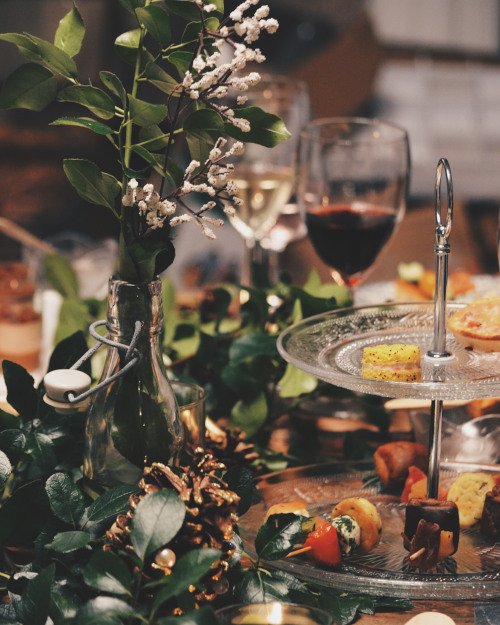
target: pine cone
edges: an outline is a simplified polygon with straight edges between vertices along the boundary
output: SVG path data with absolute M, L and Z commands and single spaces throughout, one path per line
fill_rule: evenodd
M 130 497 L 128 513 L 118 516 L 115 522 L 106 535 L 109 542 L 108 550 L 112 545 L 131 550 L 130 535 L 130 528 L 135 509 L 145 495 L 159 491 L 165 488 L 176 491 L 186 506 L 186 514 L 183 526 L 174 539 L 157 553 L 146 572 L 152 577 L 170 574 L 175 565 L 175 561 L 192 549 L 207 547 L 222 550 L 221 560 L 210 570 L 210 579 L 205 581 L 205 590 L 200 592 L 196 591 L 195 598 L 198 606 L 208 601 L 213 601 L 217 595 L 225 593 L 229 587 L 225 574 L 229 567 L 229 562 L 234 552 L 235 547 L 232 540 L 238 519 L 236 512 L 239 501 L 238 495 L 229 489 L 220 476 L 226 467 L 209 453 L 197 448 L 190 466 L 179 469 L 173 469 L 160 463 L 154 463 L 145 469 L 140 483 L 141 493 Z M 171 611 L 177 615 L 180 611 L 176 606 L 171 606 Z
M 253 444 L 245 442 L 245 434 L 238 429 L 230 430 L 223 430 L 216 426 L 217 429 L 207 430 L 206 435 L 206 450 L 223 463 L 229 468 L 235 465 L 250 466 L 260 457 Z

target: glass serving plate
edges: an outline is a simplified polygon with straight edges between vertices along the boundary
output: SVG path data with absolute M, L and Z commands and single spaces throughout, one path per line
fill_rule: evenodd
M 301 499 L 305 501 L 311 515 L 328 516 L 335 504 L 346 497 L 359 496 L 367 498 L 376 505 L 382 520 L 382 535 L 380 543 L 368 554 L 344 558 L 340 569 L 330 569 L 309 559 L 304 555 L 272 562 L 266 562 L 265 566 L 288 572 L 307 582 L 380 596 L 449 600 L 500 597 L 500 545 L 482 535 L 476 527 L 461 530 L 458 550 L 453 556 L 440 563 L 436 572 L 422 573 L 410 570 L 401 535 L 403 530 L 405 504 L 399 503 L 399 495 L 383 493 L 372 469 L 365 464 L 352 464 L 346 469 L 338 464 L 323 464 L 282 471 L 264 477 L 259 486 L 260 499 L 240 520 L 239 526 L 245 549 L 250 555 L 254 555 L 254 540 L 268 508 L 273 504 Z M 447 488 L 461 471 L 484 470 L 486 466 L 454 463 L 448 468 L 446 464 L 441 465 L 441 483 Z M 492 472 L 500 472 L 500 464 L 486 468 Z
M 389 304 L 340 309 L 311 317 L 293 325 L 282 333 L 278 339 L 278 349 L 283 358 L 300 369 L 312 374 L 325 381 L 354 391 L 388 397 L 403 397 L 416 399 L 467 400 L 500 395 L 500 354 L 469 350 L 456 342 L 449 332 L 447 338 L 447 349 L 453 356 L 449 361 L 437 365 L 422 358 L 422 382 L 401 382 L 381 381 L 362 378 L 360 374 L 363 347 L 385 343 L 409 343 L 418 345 L 423 355 L 433 347 L 434 303 Z M 457 303 L 447 303 L 447 316 L 465 305 Z

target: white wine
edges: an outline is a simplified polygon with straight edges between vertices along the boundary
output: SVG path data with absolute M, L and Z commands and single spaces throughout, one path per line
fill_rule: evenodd
M 289 200 L 293 185 L 293 169 L 289 167 L 273 167 L 269 165 L 262 166 L 241 164 L 236 167 L 234 180 L 238 187 L 238 197 L 243 201 L 243 205 L 237 208 L 235 216 L 231 220 L 234 227 L 245 239 L 255 240 L 259 241 L 276 222 L 281 210 Z

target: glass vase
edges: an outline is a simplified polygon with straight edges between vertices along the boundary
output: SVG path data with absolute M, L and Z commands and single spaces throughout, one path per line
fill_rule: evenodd
M 111 341 L 127 345 L 131 343 L 137 319 L 143 324 L 136 345 L 142 357 L 134 367 L 94 394 L 88 412 L 86 430 L 86 451 L 84 461 L 84 473 L 88 487 L 96 492 L 108 487 L 120 484 L 137 484 L 144 467 L 154 462 L 175 463 L 183 444 L 183 429 L 175 396 L 167 376 L 161 353 L 161 337 L 164 323 L 161 284 L 159 279 L 143 284 L 132 284 L 112 277 L 109 283 L 107 320 L 107 336 Z M 126 351 L 108 346 L 101 382 L 122 369 L 125 363 Z

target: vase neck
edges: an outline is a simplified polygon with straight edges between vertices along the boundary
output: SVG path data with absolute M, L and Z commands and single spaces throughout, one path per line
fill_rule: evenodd
M 131 340 L 135 329 L 135 322 L 139 319 L 143 324 L 142 337 L 159 335 L 163 329 L 163 313 L 161 281 L 157 279 L 147 283 L 135 284 L 113 278 L 109 282 L 107 318 L 107 328 L 110 335 L 117 336 L 126 341 Z

